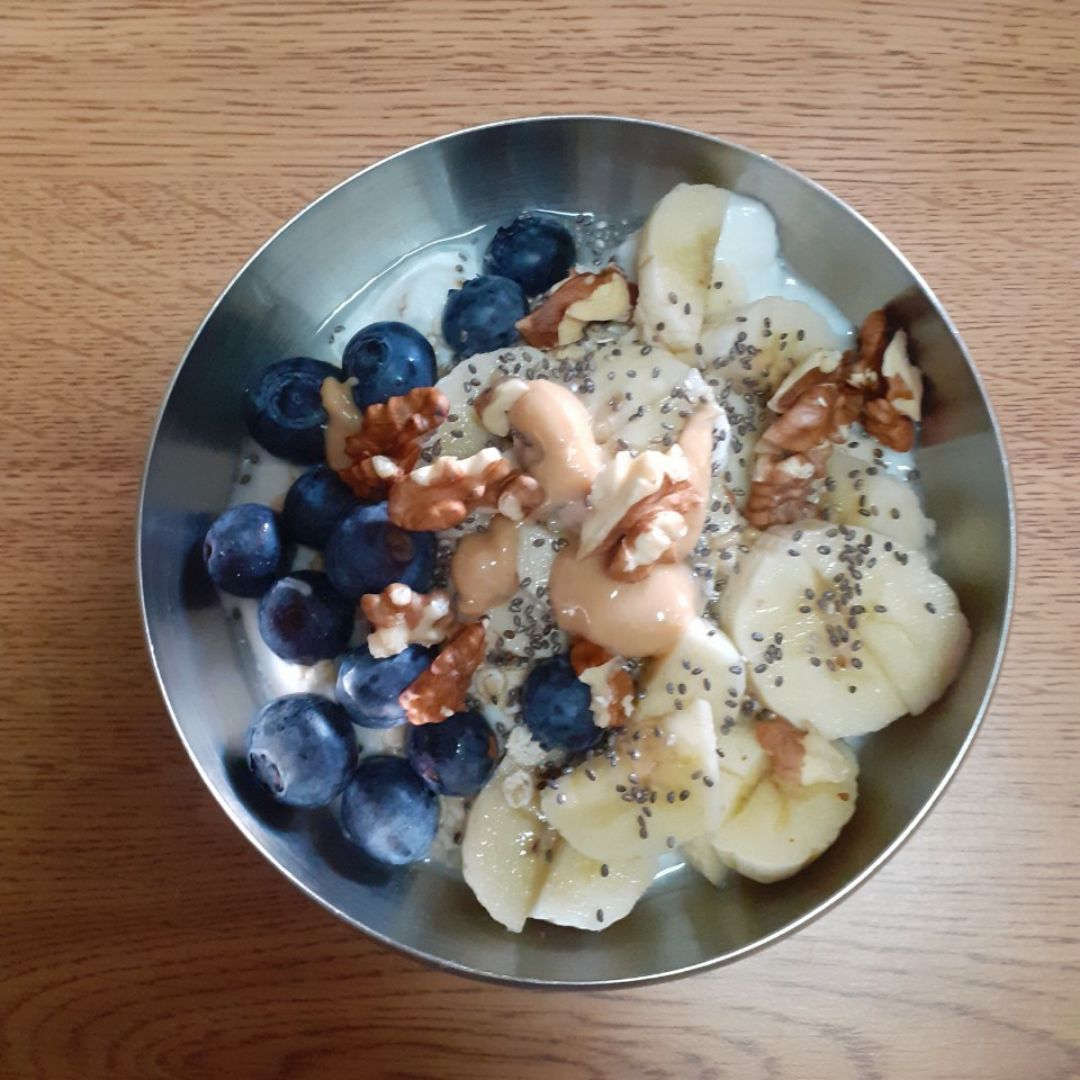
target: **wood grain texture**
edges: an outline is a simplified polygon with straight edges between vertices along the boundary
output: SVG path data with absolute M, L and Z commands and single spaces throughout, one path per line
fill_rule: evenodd
M 881 0 L 755 5 L 417 0 L 165 2 L 7 0 L 0 8 L 0 453 L 0 1073 L 3 1077 L 535 1077 L 886 1078 L 1074 1078 L 1080 1076 L 1080 726 L 1079 467 L 1074 404 L 1080 394 L 1080 184 L 1080 17 L 1074 0 Z M 467 123 L 552 111 L 610 111 L 678 122 L 748 143 L 812 175 L 862 210 L 912 258 L 940 294 L 970 345 L 1002 419 L 1011 452 L 1021 521 L 1020 590 L 1008 661 L 987 726 L 944 801 L 902 854 L 832 915 L 767 953 L 687 982 L 621 993 L 537 993 L 479 985 L 424 969 L 338 925 L 266 865 L 214 805 L 174 737 L 143 653 L 132 567 L 136 490 L 151 423 L 172 368 L 205 310 L 250 251 L 319 192 L 386 153 Z

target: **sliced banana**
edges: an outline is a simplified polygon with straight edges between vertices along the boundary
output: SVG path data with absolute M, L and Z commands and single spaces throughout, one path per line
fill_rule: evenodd
M 689 865 L 714 885 L 721 887 L 730 875 L 730 869 L 721 859 L 708 836 L 703 835 L 685 843 L 682 847 L 682 853 Z
M 555 850 L 541 891 L 530 913 L 531 917 L 552 923 L 587 930 L 601 930 L 628 915 L 655 876 L 657 865 L 655 858 L 638 858 L 604 863 L 584 856 L 567 843 L 561 841 Z
M 774 418 L 766 409 L 760 396 L 740 391 L 732 384 L 723 380 L 723 386 L 717 391 L 717 397 L 727 415 L 731 432 L 727 459 L 720 478 L 734 497 L 738 506 L 744 506 L 750 489 L 750 477 L 752 472 L 754 448 L 761 435 Z M 710 381 L 722 381 L 714 378 L 710 374 Z
M 636 715 L 641 719 L 669 715 L 676 707 L 676 702 L 683 706 L 697 698 L 707 703 L 715 720 L 720 723 L 729 718 L 734 722 L 740 702 L 745 692 L 746 676 L 742 657 L 730 639 L 707 619 L 695 618 L 690 622 L 675 648 L 667 654 L 652 661 L 645 670 L 639 684 L 642 695 L 636 706 Z
M 741 572 L 741 561 L 745 558 L 759 534 L 757 530 L 747 524 L 735 505 L 735 499 L 726 488 L 720 488 L 710 497 L 702 535 L 690 558 L 690 564 L 694 572 L 704 584 L 706 597 L 705 614 L 713 623 L 719 623 L 723 593 L 731 577 Z
M 646 345 L 623 338 L 597 347 L 590 355 L 576 362 L 574 373 L 564 376 L 576 386 L 578 393 L 593 419 L 594 434 L 598 442 L 605 443 L 623 435 L 631 449 L 644 448 L 638 431 L 644 418 L 652 415 L 658 405 L 672 397 L 695 370 L 662 348 Z
M 529 378 L 547 371 L 551 362 L 543 353 L 530 347 L 521 346 L 514 348 L 476 355 L 458 362 L 453 369 L 435 384 L 447 397 L 450 404 L 450 416 L 438 430 L 435 437 L 439 455 L 468 457 L 489 446 L 499 445 L 501 440 L 483 427 L 473 406 L 477 397 L 494 382 L 506 377 Z
M 845 778 L 836 782 L 820 782 L 809 785 L 794 785 L 779 780 L 770 773 L 756 785 L 740 809 L 724 821 L 708 838 L 720 860 L 741 874 L 761 883 L 770 883 L 792 876 L 829 848 L 854 813 L 857 793 L 857 763 L 851 749 L 839 742 L 833 749 L 835 755 L 843 759 Z
M 555 838 L 543 825 L 531 805 L 513 806 L 505 790 L 506 783 L 522 771 L 514 762 L 504 761 L 476 798 L 471 809 L 462 845 L 463 876 L 481 904 L 495 920 L 513 932 L 521 931 L 541 892 L 548 870 L 546 851 L 555 843 Z
M 519 586 L 514 596 L 488 613 L 488 641 L 495 642 L 497 638 L 501 648 L 512 655 L 540 659 L 564 650 L 567 637 L 554 623 L 549 604 L 539 595 L 549 579 L 556 552 L 557 534 L 541 523 L 523 522 L 517 529 L 518 548 L 517 569 Z
M 634 723 L 616 737 L 609 756 L 594 756 L 541 792 L 541 813 L 575 849 L 586 856 L 610 863 L 617 860 L 654 857 L 717 826 L 724 808 L 724 797 L 720 788 L 717 739 L 710 708 L 704 701 L 696 700 L 667 716 Z
M 736 389 L 770 395 L 796 364 L 819 350 L 844 350 L 849 338 L 836 333 L 819 313 L 805 303 L 780 297 L 766 297 L 729 312 L 723 325 L 708 328 L 702 335 L 698 365 L 708 374 L 715 372 L 731 381 Z
M 775 219 L 761 203 L 733 193 L 729 199 L 711 274 L 713 284 L 706 297 L 706 326 L 716 325 L 728 318 L 732 310 L 747 303 L 751 297 L 774 292 L 778 275 L 779 243 Z
M 805 732 L 802 739 L 803 757 L 799 773 L 799 781 L 805 788 L 820 784 L 845 784 L 856 779 L 858 775 L 857 761 L 847 745 L 840 741 L 830 742 L 819 733 L 812 729 Z
M 915 486 L 889 473 L 884 465 L 873 460 L 868 461 L 844 450 L 835 449 L 828 462 L 826 487 L 820 499 L 820 505 L 826 520 L 859 529 L 871 528 L 909 549 L 925 549 L 935 530 L 935 524 L 922 510 Z
M 643 340 L 658 343 L 675 352 L 692 349 L 700 337 L 716 248 L 723 225 L 728 199 L 726 190 L 711 185 L 678 184 L 656 204 L 642 231 L 638 247 L 638 299 L 634 319 Z
M 637 451 L 650 450 L 666 451 L 677 443 L 689 419 L 702 404 L 716 403 L 715 393 L 696 368 L 689 367 L 680 372 L 670 372 L 677 378 L 660 397 L 646 401 L 636 396 L 633 403 L 636 407 L 633 412 L 625 412 L 609 430 L 609 446 L 617 441 L 619 448 Z M 727 411 L 721 410 L 714 421 L 713 475 L 721 475 L 726 468 L 730 443 Z M 657 368 L 646 368 L 650 373 L 656 374 Z
M 969 640 L 967 624 L 949 585 L 931 570 L 925 557 L 879 534 L 812 521 L 768 530 L 754 546 L 737 575 L 730 580 L 721 603 L 723 627 L 746 658 L 751 690 L 764 705 L 801 728 L 814 727 L 830 740 L 875 731 L 908 712 L 919 713 L 943 693 L 956 674 Z

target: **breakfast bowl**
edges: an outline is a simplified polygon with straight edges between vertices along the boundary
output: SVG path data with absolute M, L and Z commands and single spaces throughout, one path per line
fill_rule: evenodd
M 282 873 L 325 908 L 376 939 L 440 967 L 468 975 L 535 986 L 598 987 L 627 985 L 687 974 L 735 960 L 809 923 L 859 886 L 902 844 L 937 801 L 969 747 L 986 709 L 1004 650 L 1014 581 L 1014 521 L 1005 452 L 993 413 L 963 343 L 940 304 L 903 256 L 855 211 L 811 181 L 766 157 L 716 138 L 661 124 L 612 117 L 566 116 L 512 121 L 461 131 L 401 152 L 358 173 L 315 201 L 265 244 L 227 287 L 198 329 L 167 392 L 150 448 L 142 490 L 138 536 L 138 572 L 144 622 L 153 664 L 179 736 L 212 794 L 240 830 Z M 853 325 L 884 308 L 904 327 L 927 385 L 915 458 L 926 514 L 937 523 L 931 550 L 935 569 L 951 586 L 970 628 L 970 643 L 952 685 L 926 709 L 854 742 L 858 753 L 859 807 L 835 843 L 791 880 L 768 885 L 733 874 L 719 889 L 679 858 L 668 858 L 628 916 L 596 933 L 531 919 L 515 934 L 486 915 L 457 870 L 434 859 L 393 867 L 359 855 L 331 812 L 310 813 L 276 802 L 251 778 L 244 741 L 248 723 L 272 693 L 253 649 L 251 625 L 208 579 L 202 560 L 207 529 L 254 473 L 241 391 L 271 362 L 302 355 L 339 364 L 355 307 L 419 252 L 463 246 L 529 209 L 577 224 L 580 247 L 639 228 L 657 201 L 679 184 L 714 185 L 764 205 L 775 220 L 785 264 Z

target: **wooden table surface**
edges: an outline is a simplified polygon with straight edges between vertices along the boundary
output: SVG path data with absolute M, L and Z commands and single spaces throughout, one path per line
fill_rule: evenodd
M 975 0 L 791 0 L 770 4 L 595 2 L 168 0 L 7 0 L 0 8 L 0 452 L 0 1077 L 504 1077 L 957 1078 L 1080 1077 L 1080 720 L 1080 591 L 1077 568 L 1080 469 L 1075 418 L 1080 387 L 1080 15 L 1075 0 L 1010 3 Z M 1003 422 L 1012 458 L 1021 527 L 1020 589 L 1007 665 L 983 733 L 944 801 L 901 855 L 830 916 L 764 954 L 692 980 L 629 992 L 576 994 L 496 988 L 437 973 L 367 941 L 302 897 L 241 838 L 204 789 L 171 730 L 143 649 L 132 567 L 137 486 L 151 425 L 168 377 L 205 310 L 252 250 L 315 195 L 383 154 L 472 122 L 548 111 L 607 111 L 673 121 L 748 143 L 815 177 L 869 216 L 913 259 L 942 297 L 970 345 Z

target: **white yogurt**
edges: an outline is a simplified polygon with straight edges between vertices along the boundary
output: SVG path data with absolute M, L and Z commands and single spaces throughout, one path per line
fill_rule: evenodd
M 770 296 L 778 296 L 804 303 L 819 313 L 838 334 L 847 335 L 853 333 L 851 323 L 830 300 L 795 274 L 781 256 L 776 223 L 774 217 L 764 204 L 754 199 L 732 193 L 729 197 L 728 205 L 715 256 L 713 281 L 724 281 L 723 290 L 742 293 L 735 303 L 748 303 Z

